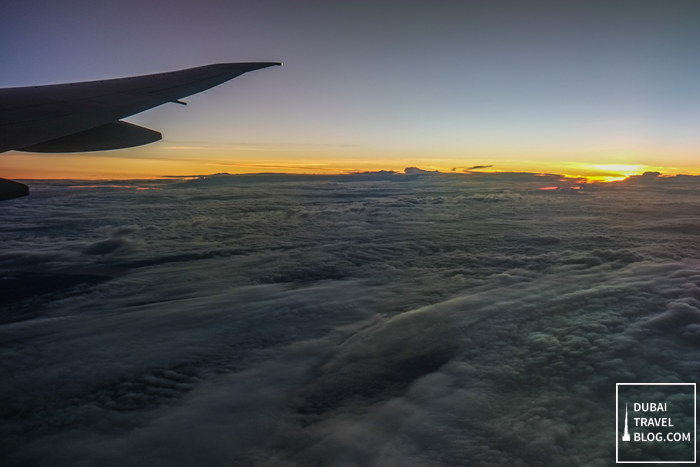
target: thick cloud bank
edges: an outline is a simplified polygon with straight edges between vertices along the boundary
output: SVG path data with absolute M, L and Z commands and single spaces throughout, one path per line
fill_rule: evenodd
M 608 466 L 615 460 L 615 384 L 623 382 L 696 382 L 700 373 L 700 184 L 693 177 L 645 177 L 607 186 L 590 186 L 552 176 L 386 173 L 378 177 L 213 177 L 189 181 L 142 181 L 119 184 L 33 183 L 33 196 L 1 204 L 0 246 L 0 463 L 10 466 L 339 466 Z M 638 457 L 663 459 L 679 446 L 658 445 Z

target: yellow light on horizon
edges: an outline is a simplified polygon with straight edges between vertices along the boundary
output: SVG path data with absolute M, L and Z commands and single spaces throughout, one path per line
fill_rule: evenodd
M 630 174 L 632 175 L 618 176 L 591 176 L 586 178 L 590 182 L 605 182 L 603 183 L 622 181 L 626 180 L 629 176 L 633 175 L 635 174 Z
M 599 165 L 590 165 L 590 167 L 603 171 L 616 173 L 623 174 L 627 177 L 634 175 L 640 175 L 647 170 L 649 166 L 645 165 L 631 165 L 609 164 L 603 164 Z
M 188 151 L 153 146 L 119 152 L 47 155 L 9 152 L 0 158 L 0 177 L 11 179 L 145 179 L 178 176 L 204 175 L 223 172 L 234 173 L 256 173 L 265 172 L 288 173 L 324 174 L 388 170 L 403 172 L 406 167 L 416 167 L 426 170 L 437 170 L 444 173 L 456 173 L 466 171 L 477 173 L 522 172 L 537 174 L 558 174 L 570 178 L 579 178 L 594 182 L 617 181 L 649 171 L 672 175 L 680 173 L 693 174 L 700 173 L 700 169 L 693 167 L 675 167 L 658 165 L 605 163 L 606 159 L 602 158 L 587 163 L 573 160 L 534 160 L 440 157 L 435 155 L 417 156 L 388 155 L 378 154 L 373 158 L 362 152 L 343 154 L 326 154 L 322 152 L 308 152 L 294 148 L 286 152 L 274 151 L 268 152 L 238 150 L 231 152 L 217 150 L 202 151 L 198 148 Z

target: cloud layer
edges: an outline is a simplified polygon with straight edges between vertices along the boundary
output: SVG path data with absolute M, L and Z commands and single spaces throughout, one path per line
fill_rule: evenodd
M 651 177 L 608 186 L 582 186 L 577 197 L 538 189 L 559 182 L 557 176 L 419 174 L 399 183 L 380 177 L 269 180 L 221 176 L 189 183 L 165 181 L 99 184 L 76 182 L 32 186 L 36 196 L 4 203 L 0 253 L 1 297 L 0 455 L 5 465 L 250 465 L 263 466 L 610 465 L 615 455 L 615 382 L 694 382 L 700 370 L 700 259 L 696 244 L 700 187 L 694 179 Z M 664 456 L 664 447 L 641 456 Z

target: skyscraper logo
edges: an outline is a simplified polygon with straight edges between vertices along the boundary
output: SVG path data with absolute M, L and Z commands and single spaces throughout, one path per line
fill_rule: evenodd
M 622 437 L 622 441 L 630 441 L 630 436 L 628 430 L 628 418 L 627 405 L 626 403 L 626 407 L 625 422 L 624 433 Z

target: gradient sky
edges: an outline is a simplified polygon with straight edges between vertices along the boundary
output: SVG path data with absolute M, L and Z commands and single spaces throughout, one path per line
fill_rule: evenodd
M 0 20 L 0 87 L 37 85 L 147 74 L 220 62 L 251 61 L 283 61 L 285 66 L 253 72 L 215 89 L 186 99 L 188 107 L 166 105 L 127 120 L 163 132 L 163 141 L 144 147 L 101 153 L 69 155 L 29 155 L 13 152 L 0 155 L 0 176 L 7 178 L 123 178 L 231 172 L 334 172 L 350 170 L 404 169 L 407 165 L 446 171 L 480 165 L 493 165 L 492 170 L 516 170 L 590 176 L 610 176 L 656 170 L 666 173 L 700 173 L 700 55 L 700 2 L 694 1 L 382 1 L 183 1 L 126 0 L 118 2 L 24 0 L 4 3 Z

